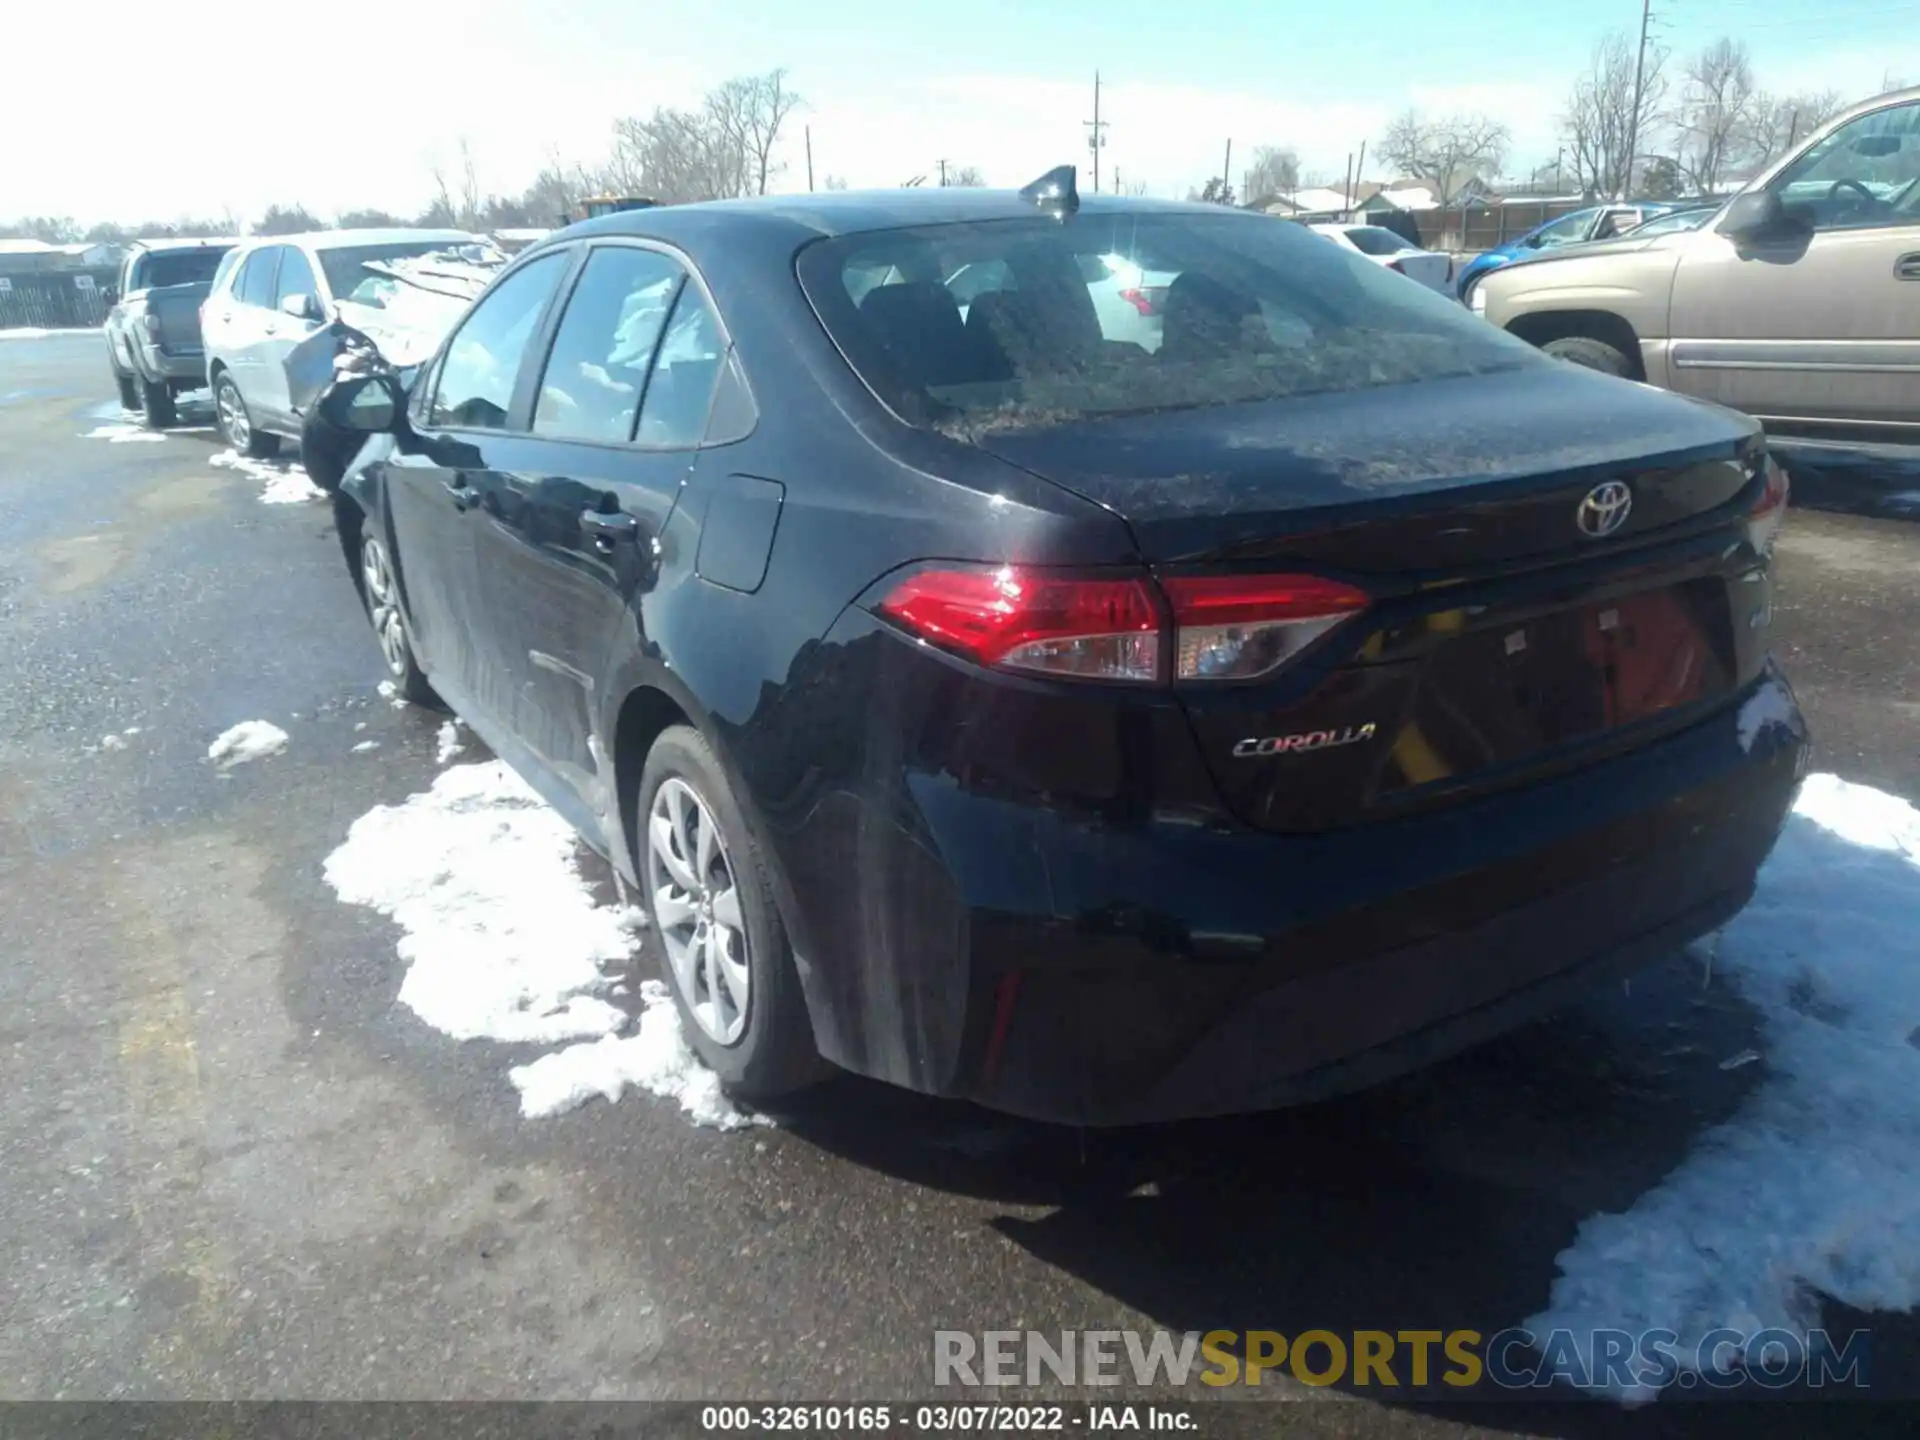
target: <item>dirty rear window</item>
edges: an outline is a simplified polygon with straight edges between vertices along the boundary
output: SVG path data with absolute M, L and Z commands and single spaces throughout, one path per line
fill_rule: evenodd
M 1087 416 L 1215 406 L 1471 375 L 1545 363 L 1531 347 L 1492 328 L 1457 305 L 1295 225 L 1262 216 L 1165 212 L 1082 214 L 1061 223 L 1045 218 L 947 224 L 846 235 L 816 242 L 798 257 L 800 281 L 824 324 L 853 367 L 884 402 L 912 423 L 938 428 L 1063 423 Z

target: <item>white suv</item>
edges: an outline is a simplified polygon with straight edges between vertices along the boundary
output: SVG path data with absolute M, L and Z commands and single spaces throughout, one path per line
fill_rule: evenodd
M 222 435 L 235 449 L 256 457 L 275 453 L 282 438 L 299 438 L 303 421 L 290 396 L 284 362 L 294 348 L 340 315 L 342 301 L 352 308 L 379 305 L 381 291 L 391 283 L 370 265 L 476 244 L 476 236 L 455 230 L 396 229 L 335 231 L 252 240 L 234 252 L 217 277 L 201 313 L 208 378 Z

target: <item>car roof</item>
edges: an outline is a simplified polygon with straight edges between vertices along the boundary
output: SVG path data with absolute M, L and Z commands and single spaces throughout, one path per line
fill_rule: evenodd
M 476 243 L 479 237 L 469 232 L 451 229 L 394 227 L 316 231 L 282 235 L 249 237 L 249 245 L 296 244 L 315 250 L 429 242 L 435 242 L 453 245 Z
M 717 228 L 755 229 L 770 235 L 785 230 L 797 240 L 927 225 L 1035 218 L 1046 213 L 1013 191 L 964 187 L 939 187 L 766 196 L 654 207 L 615 213 L 576 223 L 552 234 L 545 246 L 586 237 L 628 235 L 677 242 L 711 234 Z M 1230 206 L 1084 194 L 1080 198 L 1080 216 L 1158 213 L 1178 214 L 1245 215 L 1249 221 L 1272 221 L 1274 217 Z

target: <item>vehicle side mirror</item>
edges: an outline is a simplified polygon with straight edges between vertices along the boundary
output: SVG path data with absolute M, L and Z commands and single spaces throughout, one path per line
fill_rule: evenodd
M 312 321 L 322 319 L 321 308 L 317 297 L 309 292 L 281 297 L 278 308 L 284 313 L 297 319 Z
M 103 290 L 103 301 L 110 306 L 118 304 L 120 297 L 119 287 L 110 285 Z
M 1770 188 L 1741 193 L 1730 202 L 1718 228 L 1721 233 L 1733 239 L 1753 239 L 1793 231 L 1796 226 L 1779 194 Z
M 397 381 L 391 375 L 377 374 L 350 378 L 336 384 L 323 396 L 318 406 L 321 417 L 338 428 L 357 433 L 388 433 L 397 430 L 404 411 L 405 396 Z

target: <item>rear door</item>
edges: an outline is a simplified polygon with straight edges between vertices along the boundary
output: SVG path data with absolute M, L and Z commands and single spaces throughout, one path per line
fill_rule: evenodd
M 488 662 L 499 670 L 512 707 L 509 724 L 537 761 L 604 820 L 615 798 L 603 779 L 593 734 L 608 657 L 630 628 L 629 605 L 655 581 L 656 547 L 692 467 L 726 349 L 715 312 L 701 287 L 675 255 L 639 244 L 609 241 L 591 248 L 557 322 L 534 395 L 530 433 L 491 445 L 474 534 L 488 623 Z
M 292 350 L 319 329 L 322 322 L 312 317 L 319 312 L 319 288 L 311 262 L 300 246 L 284 246 L 277 272 L 273 305 L 265 319 L 259 350 L 261 372 L 258 386 L 259 408 L 286 423 L 295 422 L 284 364 Z M 306 316 L 289 313 L 287 307 L 289 300 L 310 305 Z
M 1874 110 L 1833 131 L 1768 183 L 1808 229 L 1775 237 L 1736 240 L 1709 228 L 1692 235 L 1676 271 L 1670 321 L 1672 376 L 1676 388 L 1770 419 L 1797 419 L 1841 425 L 1920 427 L 1920 101 Z
M 225 326 L 227 344 L 222 356 L 251 411 L 265 399 L 262 353 L 269 338 L 267 331 L 276 292 L 277 274 L 284 246 L 266 246 L 255 251 L 245 259 L 232 287 L 232 307 Z
M 511 712 L 510 693 L 501 689 L 479 656 L 489 643 L 473 544 L 474 509 L 490 488 L 487 473 L 516 424 L 524 427 L 525 405 L 517 407 L 525 363 L 573 255 L 565 250 L 547 253 L 507 274 L 479 300 L 449 340 L 412 408 L 413 438 L 387 462 L 385 489 L 395 559 L 418 658 L 442 694 L 469 719 L 503 723 Z

